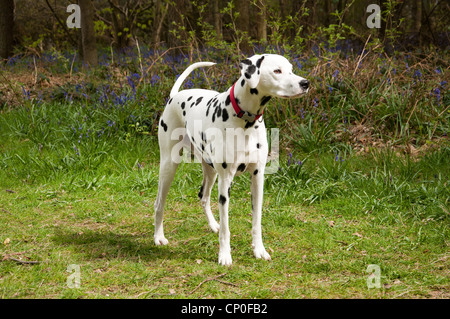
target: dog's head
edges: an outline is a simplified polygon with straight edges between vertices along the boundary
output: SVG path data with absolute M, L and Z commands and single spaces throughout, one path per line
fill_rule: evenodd
M 271 54 L 266 54 L 262 55 L 255 55 L 240 62 L 241 75 L 252 90 L 257 89 L 257 91 L 265 95 L 284 98 L 295 98 L 307 93 L 309 89 L 309 81 L 301 77 L 294 74 L 292 64 L 283 56 Z

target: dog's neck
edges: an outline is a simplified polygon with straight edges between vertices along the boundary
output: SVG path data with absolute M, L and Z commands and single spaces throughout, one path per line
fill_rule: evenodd
M 251 89 L 242 76 L 236 83 L 234 89 L 234 96 L 236 101 L 239 106 L 244 112 L 248 112 L 254 115 L 258 115 L 263 113 L 266 104 L 270 99 L 272 97 L 263 95 L 257 89 Z M 244 83 L 244 86 L 241 84 Z

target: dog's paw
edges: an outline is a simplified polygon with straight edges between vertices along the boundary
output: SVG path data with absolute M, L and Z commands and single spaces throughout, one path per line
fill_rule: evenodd
M 214 223 L 210 223 L 209 226 L 211 230 L 215 233 L 218 233 L 220 229 L 220 227 L 219 222 L 218 224 L 215 220 Z
M 253 252 L 254 252 L 254 256 L 259 259 L 270 260 L 271 260 L 271 257 L 264 248 L 263 246 L 262 248 L 258 249 L 254 249 Z
M 232 264 L 232 258 L 230 253 L 219 253 L 219 264 L 223 266 L 231 266 Z
M 168 240 L 163 236 L 155 236 L 154 239 L 156 245 L 159 246 L 166 245 L 168 244 Z

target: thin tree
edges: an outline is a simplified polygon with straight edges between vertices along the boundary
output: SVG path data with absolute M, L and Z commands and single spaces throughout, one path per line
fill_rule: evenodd
M 8 58 L 12 52 L 13 39 L 14 17 L 14 0 L 0 0 L 0 58 Z
M 91 0 L 78 0 L 81 12 L 81 31 L 82 41 L 83 61 L 86 66 L 97 66 L 98 62 L 98 57 L 96 41 L 94 25 L 94 8 Z

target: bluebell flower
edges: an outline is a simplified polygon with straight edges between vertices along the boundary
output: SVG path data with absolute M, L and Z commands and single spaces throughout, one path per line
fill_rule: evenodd
M 319 106 L 318 105 L 318 100 L 316 96 L 313 100 L 314 106 L 315 107 Z
M 439 104 L 439 102 L 441 98 L 441 92 L 439 88 L 437 88 L 434 90 L 434 95 L 435 93 L 437 101 Z
M 421 78 L 422 74 L 420 70 L 416 70 L 414 74 L 414 78 L 418 78 L 419 80 L 420 82 L 421 80 Z
M 339 70 L 336 70 L 333 76 L 334 79 L 336 80 L 339 73 Z

